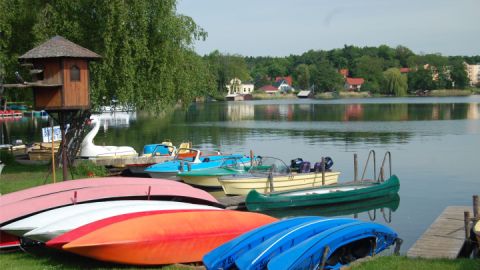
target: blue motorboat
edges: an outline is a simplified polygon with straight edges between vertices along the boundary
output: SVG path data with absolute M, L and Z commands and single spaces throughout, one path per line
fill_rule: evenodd
M 238 162 L 249 164 L 250 162 L 250 157 L 240 154 L 223 155 L 218 152 L 210 153 L 205 152 L 195 149 L 184 149 L 184 151 L 178 152 L 174 160 L 158 163 L 150 166 L 145 169 L 146 174 L 147 173 L 153 178 L 176 179 L 177 172 L 184 171 L 189 171 L 203 169 L 213 168 L 221 166 L 228 159 L 231 163 Z
M 320 219 L 299 224 L 282 231 L 271 237 L 262 243 L 254 247 L 240 256 L 235 260 L 235 264 L 238 269 L 246 270 L 259 269 L 265 269 L 271 259 L 310 238 L 329 229 L 346 224 L 359 222 L 355 219 L 347 218 L 331 218 L 329 219 Z
M 268 269 L 339 269 L 353 261 L 368 256 L 372 256 L 386 249 L 395 243 L 398 237 L 397 233 L 391 229 L 383 225 L 369 222 L 356 222 L 334 227 L 314 236 L 284 252 L 272 258 L 268 264 Z
M 280 232 L 299 224 L 324 219 L 316 216 L 301 216 L 303 217 L 298 217 L 281 220 L 270 224 L 265 225 L 243 234 L 207 253 L 203 258 L 203 263 L 207 269 L 229 269 L 233 267 L 237 258 L 254 247 L 262 243 L 266 240 Z

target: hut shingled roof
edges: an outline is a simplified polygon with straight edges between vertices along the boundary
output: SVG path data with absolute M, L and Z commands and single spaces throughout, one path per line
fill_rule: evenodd
M 19 59 L 24 60 L 30 59 L 51 58 L 67 57 L 78 58 L 94 59 L 101 58 L 101 56 L 64 38 L 60 36 L 56 36 L 23 54 Z

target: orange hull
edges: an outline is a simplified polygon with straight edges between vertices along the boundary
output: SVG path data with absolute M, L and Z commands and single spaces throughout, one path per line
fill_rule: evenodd
M 223 211 L 203 211 L 183 212 L 164 214 L 156 214 L 134 218 L 112 224 L 89 233 L 63 246 L 64 250 L 95 259 L 117 263 L 141 265 L 152 265 L 195 262 L 201 261 L 204 255 L 213 249 L 241 234 L 260 226 L 276 221 L 277 219 L 262 214 L 236 211 L 221 210 Z

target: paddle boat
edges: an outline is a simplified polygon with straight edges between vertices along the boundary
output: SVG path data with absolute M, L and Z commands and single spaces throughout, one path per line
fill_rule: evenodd
M 188 171 L 178 172 L 177 176 L 184 182 L 191 185 L 210 188 L 221 188 L 221 185 L 218 181 L 219 177 L 237 174 L 242 174 L 247 172 L 251 167 L 251 162 L 245 163 L 238 159 L 239 158 L 233 157 L 235 158 L 225 158 L 222 163 L 219 167 L 213 168 L 194 170 Z M 257 156 L 256 160 L 258 161 L 261 158 Z
M 251 190 L 248 194 L 245 201 L 248 210 L 253 211 L 260 211 L 272 209 L 280 209 L 292 207 L 299 207 L 336 204 L 373 199 L 374 198 L 397 194 L 400 186 L 399 180 L 396 175 L 393 175 L 385 181 L 363 181 L 344 183 L 335 185 L 294 190 L 290 191 L 276 192 L 265 194 L 260 193 L 255 190 Z
M 144 146 L 142 154 L 139 156 L 138 161 L 142 160 L 147 159 L 151 157 L 156 157 L 161 156 L 174 158 L 177 153 L 177 149 L 171 141 L 165 141 L 159 144 L 148 144 Z M 126 164 L 124 166 L 129 173 L 135 175 L 141 174 L 145 174 L 145 168 L 156 163 L 151 160 L 151 162 L 146 162 L 132 163 Z M 180 149 L 189 148 L 191 147 L 191 142 L 182 142 L 179 147 Z
M 148 167 L 144 170 L 153 178 L 177 179 L 177 173 L 184 171 L 192 171 L 202 169 L 213 168 L 221 166 L 224 162 L 226 160 L 231 163 L 236 162 L 250 163 L 250 157 L 239 154 L 223 155 L 219 152 L 204 152 L 197 149 L 193 149 L 179 149 L 179 152 L 174 160 L 155 164 Z
M 93 115 L 91 117 L 91 121 L 94 125 L 93 129 L 86 135 L 81 144 L 80 155 L 81 158 L 90 159 L 104 159 L 119 158 L 134 157 L 139 156 L 135 149 L 129 146 L 103 146 L 95 145 L 93 141 L 98 132 L 100 128 L 100 120 L 97 116 Z
M 257 165 L 252 167 L 246 174 L 244 173 L 219 177 L 219 181 L 226 195 L 246 195 L 253 189 L 260 193 L 266 193 L 276 191 L 283 191 L 304 188 L 309 188 L 335 184 L 337 183 L 340 172 L 332 171 L 330 169 L 334 162 L 330 159 L 326 164 L 324 173 L 321 168 L 323 165 L 318 161 L 312 169 L 309 162 L 296 160 L 292 160 L 292 166 L 287 166 L 281 159 L 270 157 L 263 157 Z
M 141 216 L 128 219 L 110 224 L 87 233 L 62 246 L 62 250 L 103 261 L 126 264 L 139 265 L 161 265 L 166 264 L 200 262 L 206 253 L 232 239 L 244 233 L 256 228 L 276 221 L 276 219 L 262 214 L 228 210 L 205 210 L 199 211 L 179 212 Z M 228 222 L 217 222 L 220 220 L 228 220 Z

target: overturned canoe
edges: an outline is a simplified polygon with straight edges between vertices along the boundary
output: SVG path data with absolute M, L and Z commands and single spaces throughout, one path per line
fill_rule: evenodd
M 296 225 L 316 220 L 323 219 L 319 217 L 309 216 L 299 217 L 286 219 L 265 225 L 243 234 L 211 251 L 203 257 L 203 263 L 207 269 L 229 269 L 233 267 L 236 259 L 243 254 L 258 245 L 262 243 L 269 238 L 278 233 Z
M 276 219 L 262 214 L 226 210 L 220 211 L 185 212 L 143 216 L 118 222 L 93 231 L 63 246 L 64 250 L 95 259 L 119 263 L 139 265 L 153 265 L 194 262 L 201 261 L 203 256 L 211 250 L 239 235 L 260 226 L 276 221 Z
M 277 192 L 266 194 L 261 194 L 254 190 L 250 191 L 246 198 L 245 204 L 250 211 L 259 211 L 273 209 L 279 209 L 291 207 L 299 207 L 325 205 L 367 200 L 379 197 L 397 194 L 399 190 L 400 184 L 397 175 L 392 175 L 389 179 L 383 182 L 375 181 L 362 181 L 315 188 L 301 189 L 284 192 Z
M 310 238 L 285 252 L 274 257 L 268 264 L 268 269 L 317 269 L 323 264 L 323 269 L 339 269 L 353 261 L 368 256 L 372 256 L 393 245 L 398 236 L 395 231 L 383 225 L 374 223 L 364 222 L 356 222 L 334 227 Z
M 193 188 L 185 184 L 167 180 L 162 180 L 156 179 L 156 184 L 140 184 L 93 187 L 79 190 L 75 190 L 60 192 L 32 198 L 13 203 L 0 207 L 0 224 L 5 224 L 30 215 L 63 206 L 72 205 L 78 203 L 106 200 L 154 199 L 171 200 L 210 205 L 219 206 L 218 201 L 210 194 L 202 190 Z

